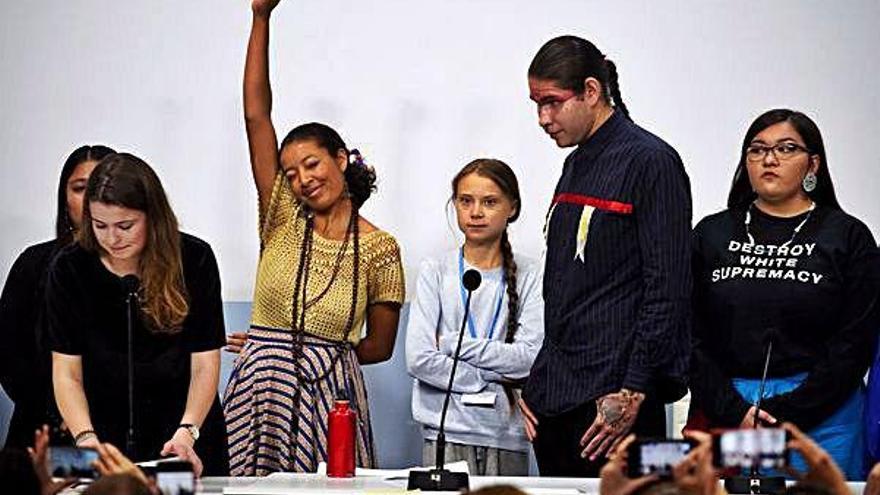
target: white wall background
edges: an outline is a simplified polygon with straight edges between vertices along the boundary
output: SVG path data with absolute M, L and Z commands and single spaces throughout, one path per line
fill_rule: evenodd
M 519 174 L 525 198 L 524 214 L 513 230 L 514 248 L 538 256 L 543 218 L 564 154 L 537 127 L 534 105 L 527 98 L 525 69 L 539 46 L 553 36 L 570 32 L 592 39 L 618 64 L 623 95 L 637 122 L 670 142 L 682 155 L 692 180 L 695 219 L 722 208 L 743 133 L 753 118 L 768 108 L 788 105 L 814 116 L 825 136 L 831 169 L 843 206 L 880 234 L 878 82 L 880 78 L 880 3 L 874 1 L 705 1 L 419 0 L 350 1 L 284 0 L 274 16 L 272 54 L 276 125 L 280 133 L 303 121 L 322 120 L 338 128 L 350 145 L 361 148 L 380 174 L 380 193 L 368 203 L 363 214 L 399 238 L 411 281 L 419 259 L 456 243 L 445 210 L 449 179 L 467 160 L 483 155 L 507 160 Z M 251 182 L 241 112 L 240 82 L 250 17 L 248 0 L 31 0 L 0 2 L 0 199 L 0 283 L 24 246 L 51 237 L 57 174 L 66 155 L 81 143 L 103 143 L 141 155 L 158 170 L 184 228 L 211 242 L 218 256 L 227 300 L 250 300 L 257 257 L 255 192 Z

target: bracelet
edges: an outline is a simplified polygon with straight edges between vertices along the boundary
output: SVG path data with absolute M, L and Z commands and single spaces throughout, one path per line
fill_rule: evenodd
M 74 444 L 79 446 L 80 442 L 89 438 L 97 438 L 97 433 L 93 430 L 85 430 L 74 436 Z

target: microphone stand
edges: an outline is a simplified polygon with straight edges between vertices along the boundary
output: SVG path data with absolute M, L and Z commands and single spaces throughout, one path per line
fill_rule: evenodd
M 435 461 L 437 466 L 429 471 L 414 470 L 410 471 L 408 481 L 407 490 L 438 491 L 469 491 L 469 478 L 468 473 L 452 472 L 444 468 L 446 443 L 445 434 L 445 420 L 451 396 L 454 378 L 458 363 L 466 324 L 468 320 L 471 298 L 474 290 L 478 287 L 480 282 L 479 273 L 473 270 L 468 270 L 464 276 L 467 295 L 464 307 L 464 315 L 459 332 L 457 346 L 453 358 L 453 364 L 444 400 L 436 443 Z M 475 275 L 468 280 L 471 273 Z
M 733 476 L 725 479 L 724 485 L 728 493 L 735 494 L 756 494 L 779 495 L 784 494 L 786 489 L 785 478 L 780 476 L 761 476 L 758 462 L 760 462 L 760 451 L 758 457 L 751 467 L 748 476 Z M 771 338 L 768 342 L 762 376 L 759 386 L 759 392 L 755 404 L 753 427 L 757 431 L 766 381 L 773 347 L 773 342 Z
M 134 357 L 133 344 L 135 315 L 138 308 L 137 304 L 138 300 L 136 278 L 134 282 L 130 281 L 126 281 L 127 335 L 127 359 L 128 409 L 128 427 L 126 435 L 126 449 L 128 456 L 134 458 L 136 455 L 135 424 L 134 379 Z

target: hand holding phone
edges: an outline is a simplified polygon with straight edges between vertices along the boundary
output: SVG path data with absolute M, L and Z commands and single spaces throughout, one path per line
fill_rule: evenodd
M 627 475 L 629 458 L 629 448 L 635 441 L 635 435 L 630 434 L 621 441 L 612 451 L 608 461 L 600 471 L 600 484 L 599 491 L 600 495 L 629 495 L 638 491 L 649 484 L 655 482 L 659 477 L 654 474 L 632 478 Z
M 783 423 L 783 428 L 789 434 L 790 440 L 787 444 L 789 448 L 798 452 L 803 458 L 808 467 L 808 472 L 800 476 L 803 480 L 827 487 L 833 493 L 849 493 L 845 476 L 829 454 L 810 438 L 794 425 L 790 423 Z

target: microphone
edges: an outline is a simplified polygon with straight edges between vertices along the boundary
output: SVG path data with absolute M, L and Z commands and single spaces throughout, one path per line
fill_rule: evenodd
M 781 476 L 762 476 L 758 465 L 752 465 L 748 476 L 735 476 L 725 479 L 725 488 L 728 493 L 773 494 L 784 494 L 786 489 L 785 478 Z M 766 347 L 764 365 L 758 394 L 754 404 L 755 410 L 753 428 L 758 429 L 760 413 L 774 342 L 778 340 L 779 330 L 774 327 L 766 328 L 764 339 Z
M 121 282 L 126 292 L 127 296 L 136 295 L 139 289 L 140 285 L 140 280 L 135 274 L 129 274 L 122 277 Z
M 140 285 L 140 280 L 135 274 L 129 274 L 122 277 L 121 281 L 126 294 L 127 332 L 127 367 L 128 395 L 128 429 L 126 435 L 126 445 L 127 455 L 132 458 L 136 457 L 135 425 L 134 412 L 135 408 L 134 397 L 134 366 L 133 359 L 134 355 L 133 346 L 133 340 L 135 316 L 138 310 L 138 292 Z
M 470 292 L 474 291 L 480 286 L 481 282 L 481 276 L 478 271 L 473 269 L 469 269 L 463 274 L 462 279 L 462 283 L 466 290 Z M 468 308 L 465 308 L 467 312 Z
M 467 293 L 457 346 L 453 358 L 453 364 L 444 400 L 436 443 L 435 459 L 436 463 L 435 468 L 428 471 L 411 470 L 409 476 L 407 490 L 419 489 L 423 491 L 452 491 L 469 490 L 469 481 L 467 473 L 451 472 L 444 468 L 446 443 L 445 436 L 445 421 L 462 344 L 465 326 L 469 316 L 470 301 L 473 293 L 481 284 L 481 275 L 477 270 L 469 269 L 462 276 L 461 282 Z

